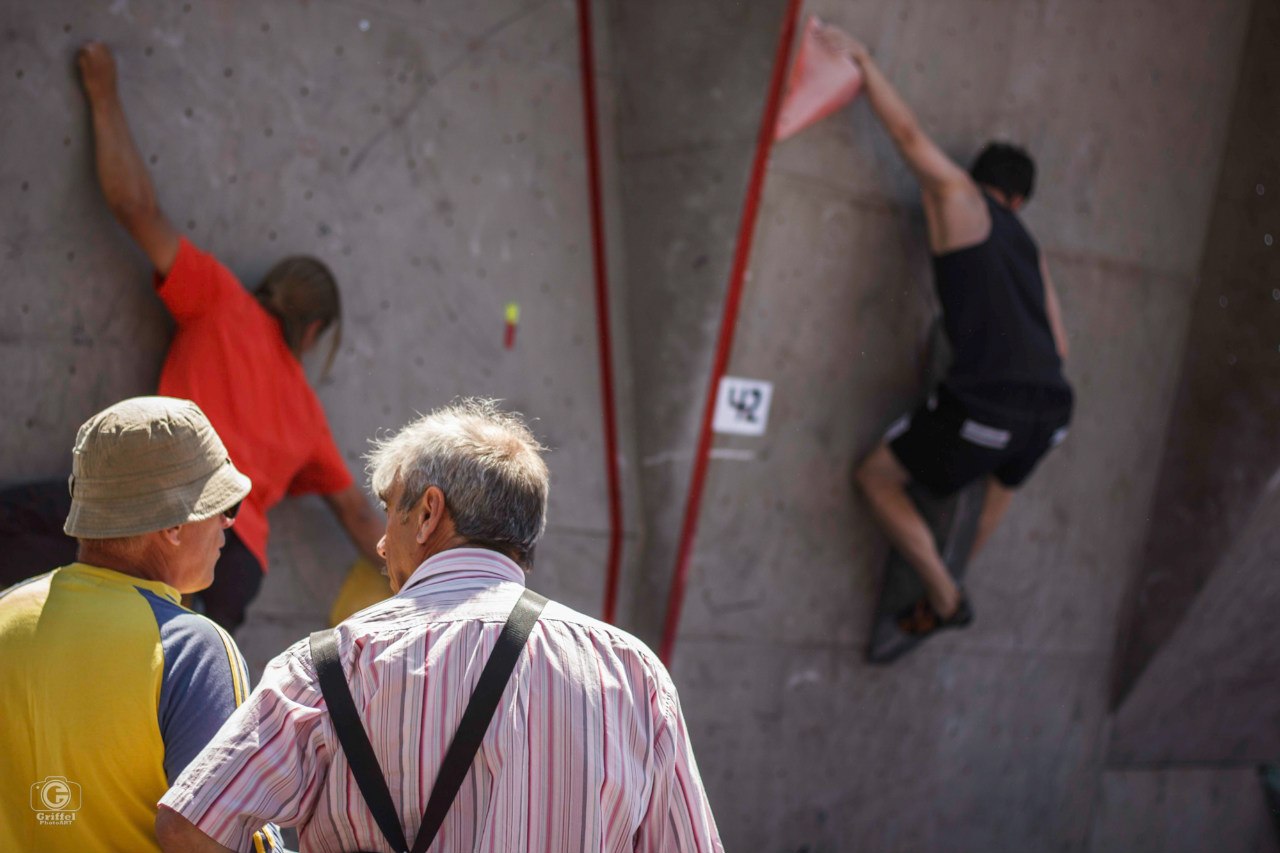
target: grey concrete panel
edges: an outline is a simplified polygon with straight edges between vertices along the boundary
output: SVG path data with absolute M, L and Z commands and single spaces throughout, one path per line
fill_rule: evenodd
M 856 4 L 827 0 L 806 8 L 862 37 L 929 131 L 946 151 L 966 165 L 989 138 L 1008 138 L 1028 147 L 1040 167 L 1036 196 L 1025 217 L 1048 247 L 1139 264 L 1180 277 L 1196 271 L 1205 237 L 1249 9 L 1248 2 L 1219 3 L 1212 0 L 1076 4 L 1006 0 L 978 3 L 942 3 L 919 0 L 890 4 Z M 777 149 L 778 166 L 839 182 L 856 192 L 903 200 L 916 194 L 916 185 L 862 100 Z
M 612 25 L 621 35 L 617 42 L 623 69 L 621 122 L 626 131 L 620 138 L 622 157 L 626 160 L 711 151 L 724 146 L 749 145 L 754 141 L 764 107 L 763 96 L 781 26 L 785 3 L 779 1 L 742 3 L 735 0 L 705 0 L 695 3 L 615 3 Z
M 1017 654 L 951 650 L 927 644 L 899 665 L 881 670 L 864 666 L 860 648 L 836 640 L 795 645 L 763 639 L 685 641 L 674 668 L 700 767 L 728 849 L 843 851 L 1085 850 L 1094 768 L 1101 746 L 1096 722 L 1106 699 L 1096 672 L 1103 662 L 1094 656 Z
M 1280 755 L 1280 696 L 1275 677 L 1280 671 L 1280 629 L 1274 617 L 1280 605 L 1280 481 L 1273 481 L 1255 510 L 1169 639 L 1163 644 L 1116 712 L 1109 759 L 1116 764 L 1159 765 L 1190 762 L 1267 762 Z
M 551 534 L 542 556 L 541 590 L 597 614 L 603 597 L 608 521 L 575 8 L 570 2 L 387 3 L 134 2 L 126 4 L 6 3 L 0 101 L 12 121 L 0 144 L 0 184 L 13 202 L 0 217 L 5 243 L 3 270 L 13 311 L 0 314 L 0 341 L 12 366 L 2 392 L 13 419 L 0 459 L 0 481 L 62 474 L 75 428 L 87 415 L 122 396 L 153 391 L 169 329 L 142 259 L 110 216 L 94 181 L 85 104 L 73 71 L 74 48 L 91 36 L 109 42 L 118 55 L 122 95 L 138 144 L 153 173 L 162 206 L 178 228 L 224 260 L 250 287 L 283 253 L 312 252 L 331 264 L 343 289 L 345 339 L 330 381 L 317 388 L 339 445 L 357 473 L 370 436 L 460 395 L 497 396 L 532 418 L 535 432 L 552 450 Z M 325 613 L 352 554 L 323 507 L 281 507 L 267 592 L 245 629 L 249 654 L 259 662 Z M 614 98 L 601 97 L 607 180 L 617 180 L 611 163 Z M 504 305 L 519 302 L 521 315 L 515 350 L 503 350 Z M 622 456 L 631 459 L 629 417 L 621 422 Z M 627 359 L 618 358 L 619 385 L 628 392 Z
M 159 358 L 167 341 L 161 319 L 150 315 L 154 307 L 146 302 L 136 316 L 146 318 L 136 335 L 111 333 L 69 341 L 66 327 L 58 328 L 56 337 L 18 335 L 0 344 L 0 360 L 5 366 L 5 393 L 11 401 L 5 415 L 4 441 L 0 445 L 0 480 L 8 483 L 65 478 L 71 471 L 71 451 L 79 425 L 111 401 L 154 392 L 159 374 Z M 149 365 L 139 358 L 139 353 L 153 353 L 156 361 Z M 121 312 L 133 301 L 123 297 L 116 302 Z M 121 318 L 120 326 L 133 327 L 135 322 Z M 57 312 L 75 317 L 76 311 Z
M 641 566 L 628 582 L 635 603 L 627 625 L 652 642 L 658 635 L 682 517 L 691 463 L 712 363 L 712 351 L 722 309 L 721 301 L 730 268 L 732 244 L 738 223 L 737 208 L 751 153 L 743 146 L 701 152 L 621 160 L 625 197 L 627 316 L 634 382 L 636 463 L 646 544 Z
M 920 269 L 911 269 L 912 254 L 897 248 L 911 231 L 907 216 L 882 206 L 867 212 L 833 189 L 774 175 L 762 214 L 757 258 L 744 301 L 731 372 L 776 383 L 768 434 L 762 438 L 719 436 L 715 447 L 754 454 L 753 458 L 712 461 L 684 621 L 685 630 L 735 635 L 757 630 L 759 617 L 772 637 L 814 640 L 833 626 L 863 639 L 878 580 L 867 572 L 885 553 L 864 515 L 852 509 L 851 464 L 920 393 L 918 357 L 932 313 Z M 726 616 L 745 611 L 755 618 L 747 625 Z M 845 612 L 851 601 L 865 602 L 851 621 Z M 869 287 L 851 286 L 857 280 L 873 282 Z
M 1160 770 L 1107 770 L 1103 775 L 1094 820 L 1090 853 L 1260 853 L 1274 853 L 1280 849 L 1255 768 L 1176 768 Z
M 1280 290 L 1275 289 L 1280 273 L 1280 161 L 1280 118 L 1273 106 L 1280 78 L 1273 47 L 1280 36 L 1280 11 L 1272 4 L 1258 3 L 1245 52 L 1225 156 L 1181 370 L 1182 376 L 1152 513 L 1151 532 L 1140 559 L 1138 577 L 1131 592 L 1125 642 L 1118 651 L 1117 695 L 1128 689 L 1177 624 L 1254 511 L 1261 490 L 1280 465 Z

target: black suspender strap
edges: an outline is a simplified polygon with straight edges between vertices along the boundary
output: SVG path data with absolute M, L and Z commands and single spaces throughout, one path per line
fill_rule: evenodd
M 437 775 L 420 828 L 412 848 L 413 853 L 425 853 L 437 834 L 474 760 L 490 722 L 531 631 L 547 602 L 546 598 L 526 589 L 511 612 L 490 655 Z M 341 745 L 365 801 L 385 837 L 397 851 L 409 851 L 386 781 L 355 707 L 338 655 L 336 633 L 331 630 L 312 633 L 310 637 L 310 650 L 322 692 Z
M 340 660 L 336 633 L 333 629 L 311 633 L 309 642 L 312 659 L 323 695 L 341 745 L 363 797 L 384 836 L 396 851 L 407 851 L 408 847 L 384 776 L 353 701 Z

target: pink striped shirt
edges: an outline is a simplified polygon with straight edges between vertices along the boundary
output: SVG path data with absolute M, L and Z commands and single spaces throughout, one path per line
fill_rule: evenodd
M 723 851 L 695 762 L 674 686 L 657 656 L 631 635 L 553 602 L 544 609 L 508 685 L 479 752 L 431 850 L 485 853 L 596 851 Z M 417 832 L 437 770 L 498 634 L 524 586 L 524 572 L 515 563 L 488 549 L 455 549 L 434 556 L 416 570 L 399 594 L 352 617 L 339 626 L 339 649 L 351 689 L 410 841 Z M 252 831 L 267 821 L 298 827 L 303 851 L 390 850 L 363 801 L 325 709 L 305 640 L 288 649 L 269 664 L 259 685 L 161 800 L 218 842 L 235 850 L 248 849 Z

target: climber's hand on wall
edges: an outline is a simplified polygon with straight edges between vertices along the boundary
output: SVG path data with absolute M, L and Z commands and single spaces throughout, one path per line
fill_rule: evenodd
M 95 163 L 100 186 L 109 208 L 162 275 L 167 275 L 178 253 L 180 236 L 160 209 L 150 175 L 133 139 L 117 89 L 116 64 L 109 47 L 100 42 L 88 42 L 78 52 L 77 61 L 83 85 L 88 97 L 92 122 Z
M 83 86 L 89 98 L 95 101 L 103 98 L 115 96 L 117 75 L 115 62 L 110 50 L 106 45 L 100 42 L 88 42 L 77 52 L 77 63 Z
M 861 67 L 869 59 L 870 55 L 866 47 L 860 41 L 834 26 L 824 22 L 817 34 L 818 39 L 831 51 L 844 55 Z

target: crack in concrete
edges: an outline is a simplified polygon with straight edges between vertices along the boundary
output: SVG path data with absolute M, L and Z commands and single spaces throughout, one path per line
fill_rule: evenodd
M 475 54 L 498 34 L 547 5 L 550 0 L 540 0 L 519 10 L 483 30 L 480 35 L 467 39 L 466 49 L 443 67 L 439 73 L 431 75 L 428 80 L 419 86 L 417 93 L 407 106 L 389 118 L 380 130 L 375 133 L 356 153 L 348 170 L 349 175 L 354 174 L 373 150 L 395 130 L 402 127 L 431 91 L 460 67 L 471 56 Z

